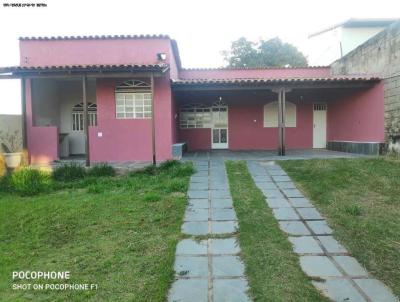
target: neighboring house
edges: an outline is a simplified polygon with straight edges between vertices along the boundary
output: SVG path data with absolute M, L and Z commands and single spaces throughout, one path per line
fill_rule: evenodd
M 22 124 L 21 115 L 4 114 L 0 114 L 0 144 L 5 143 L 8 147 L 10 143 L 10 141 L 4 141 L 3 137 L 7 137 L 11 136 L 14 137 L 13 142 L 14 147 L 18 149 L 18 151 L 22 149 L 22 141 L 21 126 Z M 0 147 L 0 152 L 2 151 Z
M 49 162 L 67 156 L 84 155 L 88 162 L 162 161 L 173 158 L 172 146 L 185 142 L 189 150 L 227 149 L 234 150 L 277 150 L 282 156 L 286 149 L 334 148 L 375 154 L 384 140 L 384 106 L 383 85 L 378 77 L 368 75 L 358 76 L 331 75 L 331 67 L 235 69 L 226 68 L 208 69 L 182 69 L 176 42 L 165 36 L 90 36 L 86 37 L 58 37 L 20 38 L 21 66 L 0 68 L 0 78 L 22 78 L 22 106 L 26 123 L 24 129 L 24 143 L 28 148 L 31 163 Z
M 333 74 L 341 75 L 366 74 L 373 74 L 377 75 L 383 79 L 384 87 L 385 128 L 385 135 L 389 150 L 400 152 L 400 20 L 390 26 L 385 30 L 373 37 L 341 59 L 332 64 L 332 70 Z
M 312 34 L 308 38 L 308 52 L 307 56 L 309 64 L 316 66 L 321 65 L 325 66 L 344 56 L 357 47 L 372 37 L 386 28 L 399 19 L 351 19 Z

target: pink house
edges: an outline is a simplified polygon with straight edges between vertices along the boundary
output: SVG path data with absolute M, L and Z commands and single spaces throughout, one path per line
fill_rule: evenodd
M 277 150 L 283 156 L 286 149 L 304 149 L 321 148 L 368 153 L 377 153 L 384 140 L 384 120 L 383 85 L 378 77 L 366 75 L 342 76 L 332 75 L 329 67 L 288 68 L 276 69 L 231 69 L 227 68 L 209 69 L 182 69 L 176 42 L 167 36 L 86 36 L 82 37 L 56 37 L 20 38 L 20 66 L 0 68 L 0 78 L 22 78 L 21 84 L 24 122 L 24 144 L 28 150 L 31 163 L 44 163 L 66 157 L 85 156 L 88 162 L 162 161 L 173 158 L 176 152 L 184 145 L 190 150 L 227 149 L 232 150 Z

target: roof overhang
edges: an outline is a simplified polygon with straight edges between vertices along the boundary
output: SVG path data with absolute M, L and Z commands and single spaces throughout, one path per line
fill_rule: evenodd
M 83 76 L 95 78 L 125 77 L 140 76 L 144 76 L 152 74 L 155 76 L 161 76 L 170 69 L 168 64 L 120 64 L 118 65 L 114 64 L 106 65 L 102 64 L 100 65 L 75 65 L 53 66 L 44 66 L 28 67 L 22 66 L 0 67 L 0 79 L 36 78 L 54 78 L 77 77 L 81 77 Z
M 261 90 L 266 89 L 270 90 L 282 87 L 294 89 L 305 89 L 328 88 L 366 88 L 371 86 L 380 81 L 380 77 L 358 77 L 342 76 L 340 77 L 314 78 L 268 78 L 246 79 L 185 79 L 171 80 L 171 84 L 174 91 L 214 90 Z

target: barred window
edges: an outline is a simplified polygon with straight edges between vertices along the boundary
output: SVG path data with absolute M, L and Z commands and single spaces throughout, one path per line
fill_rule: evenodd
M 211 107 L 205 107 L 200 104 L 194 104 L 180 108 L 180 128 L 184 129 L 187 128 L 211 128 Z
M 72 109 L 72 130 L 75 131 L 83 131 L 84 129 L 83 107 L 83 103 L 80 103 L 75 105 Z M 97 126 L 97 105 L 89 102 L 88 105 L 88 122 L 89 126 Z

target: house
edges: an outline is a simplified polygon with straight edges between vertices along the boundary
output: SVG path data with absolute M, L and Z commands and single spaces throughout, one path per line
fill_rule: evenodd
M 160 161 L 173 158 L 173 147 L 178 148 L 182 142 L 191 150 L 227 149 L 232 150 L 275 150 L 283 156 L 286 149 L 330 148 L 376 154 L 384 140 L 384 106 L 383 85 L 379 77 L 372 75 L 333 75 L 330 67 L 284 68 L 248 68 L 184 69 L 181 65 L 177 43 L 167 36 L 83 36 L 77 37 L 52 37 L 20 38 L 20 66 L 0 68 L 0 78 L 21 78 L 23 118 L 23 144 L 28 150 L 30 163 L 47 163 L 63 157 L 85 156 L 87 163 L 96 162 Z
M 363 43 L 386 28 L 399 19 L 350 19 L 346 21 L 309 35 L 308 40 L 308 48 L 307 55 L 309 64 L 316 65 L 327 65 L 344 56 Z

